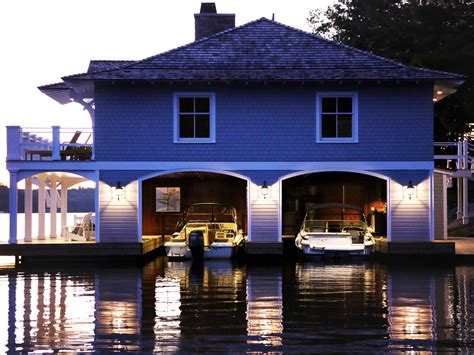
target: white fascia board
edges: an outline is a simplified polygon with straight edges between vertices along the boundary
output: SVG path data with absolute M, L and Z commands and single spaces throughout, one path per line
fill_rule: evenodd
M 127 171 L 128 170 L 152 170 L 191 169 L 195 170 L 204 169 L 227 170 L 288 170 L 292 171 L 303 170 L 313 171 L 334 169 L 343 171 L 348 169 L 353 170 L 434 170 L 434 161 L 350 161 L 328 162 L 201 162 L 193 161 L 189 162 L 181 161 L 172 162 L 168 161 L 163 162 L 155 161 L 106 161 L 73 162 L 55 161 L 13 161 L 7 163 L 7 169 L 10 171 L 20 170 L 65 171 L 75 172 L 73 171 L 117 170 Z

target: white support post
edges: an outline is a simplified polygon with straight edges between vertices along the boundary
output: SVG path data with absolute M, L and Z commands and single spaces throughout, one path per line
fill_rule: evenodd
M 446 240 L 448 239 L 448 222 L 447 224 L 448 218 L 448 210 L 447 205 L 448 201 L 447 194 L 448 182 L 449 178 L 447 175 L 443 174 L 442 176 L 443 180 L 443 227 L 443 239 Z
M 25 203 L 24 211 L 25 215 L 25 229 L 24 242 L 32 242 L 32 213 L 33 205 L 32 182 L 32 177 L 25 178 L 25 197 L 24 195 Z
M 468 224 L 469 222 L 468 199 L 468 178 L 463 178 L 462 183 L 463 188 L 462 189 L 463 196 L 462 197 L 463 201 L 462 208 L 462 224 Z M 462 142 L 463 162 L 463 169 L 467 171 L 469 168 L 469 163 L 468 158 L 469 160 L 468 140 L 466 139 Z
M 57 176 L 55 175 L 51 175 L 49 179 L 50 181 L 50 237 L 52 238 L 56 238 L 57 236 L 57 188 Z
M 21 127 L 19 126 L 8 126 L 6 127 L 7 131 L 7 158 L 6 156 L 7 161 L 14 160 L 19 160 L 22 158 L 20 152 L 21 131 Z
M 52 160 L 60 160 L 60 127 L 58 126 L 52 126 L 52 140 L 53 138 L 52 145 Z
M 62 183 L 61 184 L 61 236 L 64 237 L 66 236 L 67 220 L 67 213 L 68 213 L 67 209 L 68 195 L 67 196 L 68 190 L 68 186 L 63 179 Z
M 17 209 L 18 205 L 17 188 L 17 171 L 10 171 L 10 179 L 9 202 L 9 215 L 10 227 L 9 240 L 9 244 L 17 244 Z
M 458 176 L 457 181 L 457 209 L 456 216 L 457 220 L 462 219 L 463 215 L 463 190 L 462 192 L 463 186 L 463 178 Z M 463 169 L 463 161 L 462 157 L 463 153 L 463 147 L 462 142 L 458 142 L 457 145 L 457 167 L 456 165 L 457 170 L 459 170 Z
M 38 240 L 44 240 L 45 238 L 45 210 L 46 206 L 45 195 L 45 176 L 40 176 L 42 177 L 38 177 L 39 184 L 38 195 Z
M 100 243 L 101 242 L 100 227 L 101 219 L 100 192 L 100 172 L 97 170 L 95 173 L 95 237 L 96 243 Z

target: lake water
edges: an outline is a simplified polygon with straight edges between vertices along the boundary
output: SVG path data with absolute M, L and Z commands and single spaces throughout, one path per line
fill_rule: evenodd
M 371 261 L 288 262 L 281 264 L 239 264 L 229 261 L 194 263 L 188 262 L 170 262 L 163 256 L 143 266 L 81 263 L 76 265 L 60 264 L 0 269 L 0 353 L 56 351 L 97 352 L 119 351 L 150 352 L 328 352 L 442 351 L 473 352 L 473 308 L 474 266 L 411 265 L 399 266 Z

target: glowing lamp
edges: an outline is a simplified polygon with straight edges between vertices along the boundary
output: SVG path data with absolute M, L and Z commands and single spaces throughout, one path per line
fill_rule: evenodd
M 115 198 L 119 201 L 123 196 L 124 194 L 124 190 L 120 183 L 120 181 L 118 181 L 116 186 L 113 189 Z
M 266 181 L 264 181 L 263 184 L 260 189 L 261 195 L 264 199 L 268 196 L 269 192 L 269 186 L 268 186 Z
M 411 180 L 410 179 L 408 186 L 406 186 L 406 193 L 407 197 L 411 200 L 413 196 L 415 196 L 416 191 L 416 187 L 413 185 Z

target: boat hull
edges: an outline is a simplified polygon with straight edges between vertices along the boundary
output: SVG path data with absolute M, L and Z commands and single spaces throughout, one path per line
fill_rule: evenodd
M 312 247 L 308 245 L 302 245 L 302 252 L 306 255 L 322 256 L 329 255 L 340 255 L 355 256 L 359 256 L 370 255 L 373 251 L 374 248 L 373 245 L 367 246 L 362 245 L 361 247 L 344 248 L 334 248 L 316 247 Z
M 166 254 L 169 258 L 180 259 L 192 259 L 192 255 L 191 251 L 187 245 L 183 242 L 168 242 L 163 246 L 165 246 Z
M 238 250 L 238 246 L 226 243 L 214 243 L 209 247 L 204 247 L 204 251 L 203 256 L 204 259 L 229 259 L 236 255 Z M 166 242 L 165 247 L 166 253 L 169 258 L 178 259 L 192 259 L 192 253 L 188 246 L 183 242 Z
M 306 255 L 324 256 L 325 255 L 339 255 L 362 256 L 371 254 L 374 249 L 374 244 L 372 241 L 364 243 L 353 243 L 350 234 L 346 233 L 317 233 L 313 234 L 308 234 L 304 239 L 300 234 L 297 237 L 295 245 Z

